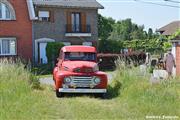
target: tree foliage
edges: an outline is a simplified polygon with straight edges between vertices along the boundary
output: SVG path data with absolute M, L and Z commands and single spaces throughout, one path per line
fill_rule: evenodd
M 112 31 L 110 36 L 109 39 L 114 40 L 123 41 L 127 40 L 140 39 L 144 39 L 148 36 L 147 35 L 144 30 L 144 26 L 140 26 L 134 23 L 132 23 L 131 19 L 126 19 L 124 20 L 120 20 L 116 22 L 113 26 L 113 31 Z
M 120 53 L 123 47 L 123 42 L 119 41 L 115 41 L 114 39 L 114 41 L 110 40 L 100 40 L 99 43 L 99 51 L 102 53 Z
M 170 40 L 174 39 L 178 37 L 180 37 L 180 29 L 178 29 L 174 34 L 168 37 L 168 40 Z
M 108 18 L 101 16 L 99 13 L 98 18 L 98 33 L 99 37 L 101 40 L 105 40 L 109 37 L 111 32 L 112 32 L 113 28 L 114 23 L 115 25 L 115 20 L 111 18 Z
M 123 45 L 125 48 L 131 48 L 135 51 L 139 51 L 150 52 L 152 53 L 153 51 L 154 53 L 160 51 L 158 52 L 162 52 L 163 50 L 161 46 L 162 46 L 162 41 L 159 40 L 161 39 L 155 38 L 153 39 L 137 40 L 139 39 L 129 41 L 125 41 Z
M 172 44 L 170 40 L 175 39 L 179 37 L 180 39 L 180 29 L 172 35 L 168 37 L 166 36 L 160 35 L 159 33 L 155 32 L 153 32 L 152 28 L 149 28 L 146 32 L 143 25 L 139 25 L 135 23 L 132 22 L 131 19 L 128 19 L 116 21 L 115 20 L 111 18 L 107 18 L 100 15 L 99 16 L 99 26 L 98 24 L 99 30 L 99 38 L 101 39 L 99 42 L 99 51 L 105 53 L 118 53 L 124 49 L 130 48 L 136 51 L 142 50 L 141 51 L 161 53 L 172 47 Z
M 161 51 L 163 50 L 162 45 L 163 47 L 163 41 L 166 42 L 167 42 L 166 38 L 160 37 L 160 35 L 156 33 L 155 34 L 151 28 L 149 28 L 148 31 L 145 31 L 143 25 L 139 25 L 135 23 L 132 22 L 131 19 L 128 19 L 116 21 L 111 18 L 107 18 L 100 15 L 99 16 L 99 26 L 98 24 L 99 30 L 99 38 L 101 39 L 99 42 L 99 51 L 105 53 L 110 53 L 108 52 L 114 53 L 118 53 L 124 49 L 130 48 L 134 50 L 141 50 L 151 52 L 157 51 Z
M 153 37 L 153 32 L 152 28 L 150 28 L 149 27 L 148 32 L 147 36 L 148 34 L 148 39 L 152 39 Z

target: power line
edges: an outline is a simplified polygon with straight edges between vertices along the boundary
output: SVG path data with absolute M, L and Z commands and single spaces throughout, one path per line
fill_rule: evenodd
M 161 4 L 157 3 L 144 1 L 138 0 L 134 0 L 134 1 L 143 3 L 156 5 L 168 7 L 176 8 L 180 8 L 180 6 L 170 5 L 165 4 Z
M 175 3 L 180 3 L 180 1 L 168 0 L 163 0 L 165 1 Z

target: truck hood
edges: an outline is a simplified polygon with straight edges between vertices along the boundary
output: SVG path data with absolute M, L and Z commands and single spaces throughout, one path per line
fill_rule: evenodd
M 68 71 L 73 71 L 78 68 L 82 70 L 82 69 L 86 69 L 86 68 L 94 70 L 92 69 L 97 66 L 97 63 L 88 61 L 65 61 L 62 63 L 62 67 L 66 68 Z

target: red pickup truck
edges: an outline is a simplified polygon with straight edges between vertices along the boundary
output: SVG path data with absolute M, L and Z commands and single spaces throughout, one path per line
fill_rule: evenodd
M 65 93 L 96 93 L 97 95 L 104 96 L 104 95 L 107 91 L 107 81 L 108 83 L 107 75 L 103 72 L 99 71 L 97 60 L 97 52 L 95 48 L 96 47 L 84 46 L 64 46 L 60 51 L 58 62 L 55 67 L 53 71 L 53 77 L 55 85 L 56 92 L 56 96 L 58 97 L 62 97 Z

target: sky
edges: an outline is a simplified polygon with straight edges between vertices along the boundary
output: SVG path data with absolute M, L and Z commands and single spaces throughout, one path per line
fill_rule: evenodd
M 131 18 L 133 22 L 139 25 L 143 25 L 145 26 L 145 30 L 148 30 L 148 28 L 153 28 L 151 29 L 155 30 L 173 21 L 180 20 L 180 0 L 172 0 L 168 1 L 160 0 L 96 0 L 106 8 L 104 9 L 100 9 L 99 12 L 102 15 L 107 17 L 111 17 L 116 20 L 122 20 L 127 18 Z M 161 6 L 161 5 L 165 5 L 166 6 Z

